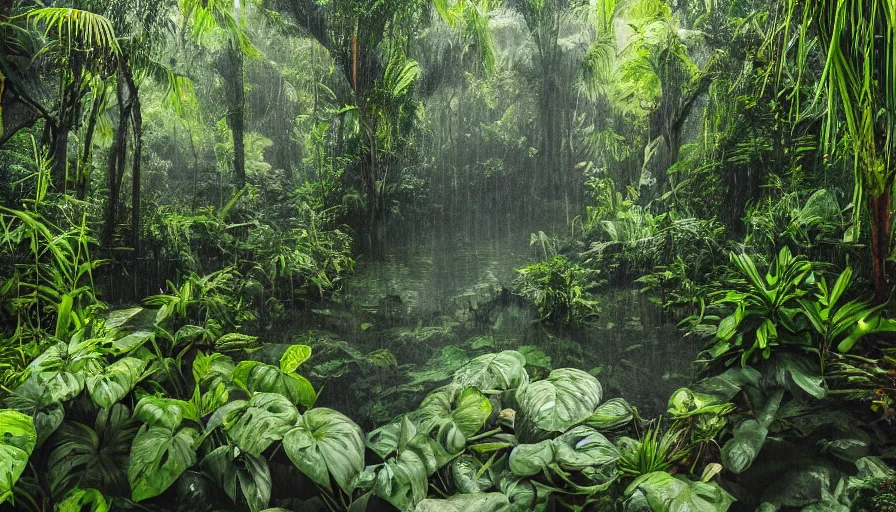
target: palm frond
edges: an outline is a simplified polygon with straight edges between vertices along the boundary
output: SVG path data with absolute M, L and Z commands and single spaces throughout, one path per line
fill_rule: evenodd
M 90 48 L 113 54 L 120 54 L 120 49 L 115 31 L 111 21 L 101 15 L 92 12 L 70 8 L 46 7 L 32 10 L 23 15 L 36 26 L 43 25 L 45 29 L 45 35 L 49 35 L 50 31 L 55 31 L 61 40 L 65 41 L 66 47 L 72 47 L 74 43 L 79 42 Z

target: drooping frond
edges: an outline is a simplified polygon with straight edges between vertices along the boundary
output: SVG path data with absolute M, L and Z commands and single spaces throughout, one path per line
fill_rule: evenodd
M 61 41 L 65 41 L 66 47 L 71 47 L 77 42 L 81 43 L 90 48 L 113 54 L 119 53 L 120 49 L 115 31 L 111 22 L 103 16 L 92 12 L 69 8 L 45 7 L 30 11 L 24 15 L 34 26 L 45 25 L 45 35 L 55 30 Z

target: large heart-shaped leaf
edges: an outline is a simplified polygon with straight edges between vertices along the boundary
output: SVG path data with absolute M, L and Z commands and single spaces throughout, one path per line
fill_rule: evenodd
M 630 502 L 646 503 L 653 512 L 726 512 L 734 501 L 733 497 L 714 483 L 696 482 L 691 482 L 664 472 L 653 472 L 639 477 L 630 484 L 626 491 Z M 628 504 L 625 510 L 634 510 L 639 509 Z
M 298 367 L 311 357 L 312 349 L 306 345 L 293 345 L 288 347 L 280 359 L 280 369 L 285 373 L 292 373 L 296 371 Z
M 224 354 L 214 353 L 207 356 L 203 353 L 199 352 L 193 362 L 193 377 L 197 384 L 203 389 L 215 389 L 217 385 L 222 383 L 228 386 L 231 382 L 235 366 L 232 359 Z
M 509 468 L 516 476 L 526 477 L 535 475 L 540 473 L 554 461 L 554 448 L 550 440 L 546 440 L 533 444 L 521 444 L 515 447 L 512 451 L 509 458 Z
M 589 427 L 581 425 L 573 428 L 551 441 L 554 448 L 555 459 L 559 466 L 565 470 L 582 472 L 593 479 L 598 475 L 609 478 L 615 475 L 615 464 L 621 455 L 616 446 L 600 433 Z
M 52 400 L 58 402 L 65 402 L 77 396 L 84 389 L 85 380 L 82 373 L 74 373 L 62 371 L 57 373 L 51 372 L 45 372 L 38 374 L 37 378 L 40 383 L 48 389 Z
M 455 486 L 460 493 L 480 493 L 489 489 L 493 484 L 483 470 L 483 464 L 471 455 L 461 455 L 450 464 L 450 473 Z
M 64 410 L 62 404 L 54 400 L 50 390 L 44 385 L 39 382 L 36 376 L 32 376 L 18 387 L 14 391 L 7 399 L 6 403 L 9 407 L 32 417 L 37 434 L 37 442 L 36 447 L 40 447 L 60 425 L 64 418 Z
M 767 428 L 754 419 L 746 419 L 737 424 L 734 430 L 734 437 L 723 446 L 721 453 L 723 465 L 729 470 L 735 473 L 739 473 L 747 469 L 757 457 L 765 442 L 768 432 Z
M 428 478 L 451 460 L 453 456 L 446 451 L 441 444 L 423 434 L 418 434 L 406 444 L 397 457 L 387 460 L 376 475 L 373 487 L 375 494 L 399 509 L 404 510 L 412 509 L 416 504 L 427 497 L 428 491 Z
M 84 512 L 85 508 L 89 512 L 107 512 L 111 509 L 102 493 L 95 489 L 76 489 L 68 494 L 65 499 L 57 504 L 56 512 Z
M 593 428 L 600 430 L 617 428 L 630 422 L 634 417 L 634 413 L 632 408 L 623 398 L 613 398 L 598 406 L 592 415 L 585 420 L 585 424 Z
M 12 496 L 12 488 L 28 464 L 28 460 L 37 442 L 37 434 L 31 417 L 15 410 L 0 410 L 0 505 Z
M 134 411 L 134 417 L 150 426 L 161 425 L 173 429 L 177 428 L 181 423 L 184 418 L 190 419 L 197 422 L 199 418 L 193 403 L 181 400 L 151 396 L 144 396 L 138 403 Z
M 364 468 L 364 440 L 362 430 L 347 417 L 336 411 L 325 408 L 314 408 L 304 414 L 296 427 L 286 433 L 282 442 L 288 456 L 298 468 L 316 483 L 326 489 L 330 489 L 330 474 L 339 486 L 345 493 L 350 494 L 352 489 L 352 481 Z
M 408 414 L 392 422 L 371 432 L 367 436 L 367 446 L 382 458 L 385 459 L 406 445 L 412 439 L 417 435 L 418 427 L 410 418 Z
M 259 512 L 266 509 L 270 500 L 272 485 L 269 467 L 264 457 L 254 456 L 247 453 L 241 453 L 237 456 L 233 447 L 224 445 L 209 453 L 203 460 L 201 466 L 219 488 L 224 490 L 228 497 L 235 503 L 242 497 L 248 505 L 250 512 Z
M 483 391 L 499 391 L 517 388 L 528 382 L 528 375 L 525 369 L 526 360 L 524 356 L 516 351 L 509 350 L 494 354 L 487 354 L 475 358 L 468 364 L 457 371 L 454 376 L 454 382 L 463 387 L 474 387 Z
M 137 383 L 146 365 L 145 361 L 134 357 L 125 357 L 111 364 L 100 374 L 92 375 L 86 379 L 86 385 L 91 398 L 97 405 L 105 409 L 109 408 L 127 395 Z
M 292 403 L 281 395 L 272 393 L 259 393 L 251 398 L 237 420 L 226 428 L 227 437 L 244 452 L 258 456 L 274 442 L 280 440 L 283 436 L 295 423 L 299 416 L 297 409 Z
M 129 409 L 120 403 L 114 405 L 109 409 L 102 409 L 98 411 L 93 427 L 72 421 L 64 422 L 53 438 L 55 445 L 48 460 L 48 478 L 50 486 L 54 493 L 62 493 L 75 487 L 102 489 L 113 494 L 125 494 L 129 491 L 126 470 L 131 445 L 137 430 L 137 425 L 132 421 Z
M 564 368 L 552 371 L 547 379 L 525 385 L 517 390 L 516 397 L 519 407 L 516 414 L 516 423 L 517 433 L 522 441 L 527 442 L 542 440 L 582 422 L 594 414 L 602 398 L 602 389 L 598 381 L 591 375 L 581 370 Z
M 437 430 L 439 439 L 449 452 L 458 452 L 464 448 L 467 438 L 477 433 L 483 426 L 492 412 L 492 407 L 488 398 L 474 388 L 463 388 L 457 384 L 450 384 L 434 391 L 425 398 L 419 408 L 416 415 L 418 419 L 421 430 L 428 433 Z
M 278 368 L 255 361 L 244 361 L 239 363 L 233 372 L 233 382 L 251 394 L 258 392 L 280 394 L 286 397 L 296 406 L 312 407 L 317 397 L 316 393 L 311 383 L 302 376 L 292 373 L 285 373 Z
M 444 500 L 440 499 L 426 499 L 417 504 L 413 512 L 466 512 L 470 511 L 483 512 L 498 512 L 506 510 L 511 504 L 503 493 L 476 493 L 474 494 L 460 494 Z
M 143 346 L 148 341 L 154 338 L 155 334 L 152 331 L 140 330 L 129 334 L 119 339 L 113 341 L 111 351 L 114 354 L 119 355 L 131 352 Z
M 140 501 L 157 496 L 169 488 L 185 470 L 196 463 L 196 454 L 192 445 L 198 434 L 193 428 L 184 428 L 176 430 L 160 425 L 150 426 L 144 425 L 137 434 L 132 446 L 128 468 L 128 477 L 131 487 L 133 501 Z

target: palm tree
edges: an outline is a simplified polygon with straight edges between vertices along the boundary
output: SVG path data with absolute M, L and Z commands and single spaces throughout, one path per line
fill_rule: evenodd
M 893 159 L 896 142 L 894 127 L 896 120 L 896 4 L 891 0 L 788 0 L 784 13 L 785 19 L 776 35 L 783 44 L 794 37 L 792 21 L 797 19 L 797 42 L 792 51 L 783 53 L 781 65 L 792 59 L 800 69 L 810 69 L 812 53 L 808 50 L 819 40 L 824 66 L 814 101 L 827 100 L 827 109 L 823 137 L 828 153 L 833 154 L 845 145 L 853 159 L 855 182 L 853 205 L 857 238 L 863 206 L 867 209 L 870 221 L 872 272 L 876 301 L 882 303 L 888 298 L 886 262 L 890 249 L 890 231 L 891 201 L 896 170 Z

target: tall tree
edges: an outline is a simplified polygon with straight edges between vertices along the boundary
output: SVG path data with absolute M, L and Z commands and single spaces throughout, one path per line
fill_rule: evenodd
M 847 147 L 854 164 L 855 184 L 853 200 L 855 207 L 854 219 L 857 233 L 863 211 L 868 211 L 870 222 L 872 273 L 876 301 L 883 302 L 888 298 L 887 261 L 891 247 L 891 225 L 893 185 L 896 174 L 894 151 L 896 144 L 896 3 L 891 0 L 788 0 L 784 8 L 784 20 L 776 34 L 777 44 L 790 44 L 791 51 L 783 53 L 782 66 L 790 59 L 801 69 L 811 69 L 811 49 L 817 40 L 823 55 L 824 69 L 815 98 L 802 98 L 803 102 L 827 101 L 826 120 L 823 139 L 830 154 L 834 154 L 842 147 Z M 795 35 L 792 31 L 791 20 L 802 20 Z M 794 105 L 795 109 L 807 108 L 798 101 Z M 789 43 L 795 36 L 798 44 Z

